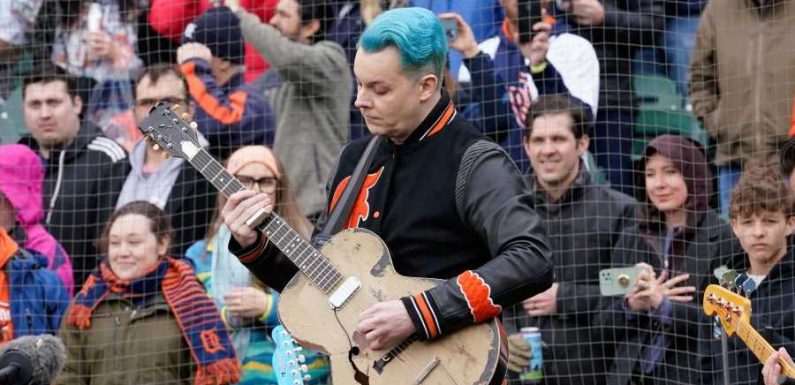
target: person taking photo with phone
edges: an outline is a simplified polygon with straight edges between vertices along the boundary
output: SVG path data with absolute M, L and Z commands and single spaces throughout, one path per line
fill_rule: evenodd
M 643 218 L 635 230 L 644 242 L 640 244 L 619 244 L 616 248 L 616 264 L 631 264 L 638 259 L 644 260 L 635 291 L 627 295 L 614 309 L 601 315 L 608 322 L 625 323 L 615 335 L 616 355 L 608 380 L 609 384 L 667 384 L 702 383 L 702 376 L 707 369 L 702 366 L 698 354 L 699 338 L 706 338 L 704 330 L 708 330 L 709 320 L 701 309 L 700 300 L 714 268 L 725 258 L 740 251 L 729 226 L 709 206 L 712 191 L 712 176 L 703 150 L 694 141 L 674 135 L 662 135 L 651 141 L 645 148 L 641 162 L 642 182 L 638 187 L 644 197 Z

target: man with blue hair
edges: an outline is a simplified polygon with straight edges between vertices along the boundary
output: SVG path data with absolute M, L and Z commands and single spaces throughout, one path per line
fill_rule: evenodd
M 404 275 L 444 279 L 437 287 L 401 299 L 378 303 L 361 313 L 357 331 L 368 348 L 376 350 L 391 346 L 413 334 L 423 340 L 438 338 L 470 324 L 485 322 L 498 315 L 503 308 L 546 290 L 552 283 L 552 263 L 545 232 L 528 196 L 523 194 L 524 184 L 521 175 L 505 151 L 484 137 L 469 123 L 459 116 L 441 83 L 447 50 L 447 43 L 437 17 L 429 11 L 417 8 L 403 8 L 384 12 L 362 34 L 354 66 L 358 89 L 355 105 L 362 113 L 370 132 L 386 139 L 380 141 L 365 179 L 345 223 L 346 228 L 365 228 L 378 234 L 390 249 L 395 270 Z M 270 211 L 274 203 L 265 195 L 245 191 L 231 195 L 221 214 L 234 235 L 228 247 L 261 280 L 270 287 L 280 291 L 297 271 L 296 266 L 245 222 L 261 210 Z M 365 150 L 369 139 L 358 139 L 343 149 L 328 185 L 329 206 L 320 218 L 319 229 L 325 222 Z

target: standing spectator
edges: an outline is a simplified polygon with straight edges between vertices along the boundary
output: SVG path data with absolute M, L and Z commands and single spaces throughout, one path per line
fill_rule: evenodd
M 82 106 L 82 99 L 76 94 L 74 78 L 46 65 L 25 79 L 23 87 L 24 113 L 26 125 L 32 134 L 21 139 L 20 143 L 25 144 L 40 155 L 45 166 L 44 192 L 45 226 L 63 246 L 71 257 L 76 282 L 82 282 L 88 272 L 96 266 L 98 254 L 92 240 L 97 238 L 101 226 L 110 215 L 125 177 L 129 170 L 125 151 L 115 142 L 105 137 L 97 126 L 87 121 L 81 123 L 79 116 Z
M 349 138 L 349 105 L 351 98 L 351 76 L 344 50 L 338 44 L 325 40 L 325 35 L 332 18 L 330 7 L 322 0 L 280 0 L 275 14 L 268 24 L 263 24 L 253 15 L 240 8 L 236 0 L 227 0 L 228 4 L 239 17 L 245 39 L 251 43 L 273 67 L 265 76 L 264 82 L 274 81 L 275 85 L 266 91 L 271 103 L 275 107 L 278 121 L 273 149 L 286 166 L 286 173 L 294 184 L 299 204 L 309 218 L 315 219 L 325 207 L 325 179 L 329 174 L 339 151 Z
M 676 83 L 679 93 L 684 96 L 689 96 L 688 82 L 690 67 L 690 63 L 700 19 L 700 15 L 708 0 L 664 0 L 665 5 L 666 23 L 663 38 L 668 76 Z
M 74 280 L 71 259 L 62 246 L 44 227 L 41 223 L 43 216 L 43 201 L 42 190 L 45 174 L 41 160 L 31 149 L 22 145 L 12 144 L 0 146 L 0 177 L 0 201 L 13 215 L 13 220 L 5 225 L 6 230 L 12 235 L 15 240 L 25 248 L 33 251 L 46 257 L 46 267 L 56 273 L 69 293 L 73 293 Z
M 108 221 L 100 241 L 107 256 L 91 273 L 80 291 L 70 305 L 59 334 L 67 350 L 67 361 L 55 384 L 139 384 L 222 385 L 236 383 L 240 377 L 240 368 L 226 328 L 213 301 L 207 297 L 188 262 L 168 257 L 171 228 L 168 216 L 152 204 L 138 201 L 128 204 L 118 209 Z
M 608 383 L 623 385 L 631 383 L 680 384 L 703 383 L 711 368 L 702 366 L 699 345 L 706 337 L 709 321 L 699 303 L 716 266 L 739 251 L 731 230 L 708 205 L 712 192 L 712 179 L 706 157 L 701 148 L 694 141 L 673 135 L 663 135 L 652 140 L 645 149 L 642 164 L 645 179 L 641 190 L 645 197 L 645 217 L 636 229 L 645 243 L 621 243 L 616 246 L 615 263 L 619 265 L 635 264 L 639 260 L 644 262 L 637 289 L 617 304 L 618 311 L 605 314 L 616 322 L 625 322 L 624 333 L 616 339 L 616 356 Z
M 633 182 L 631 168 L 632 139 L 634 134 L 635 108 L 636 104 L 632 86 L 632 60 L 640 47 L 652 45 L 657 34 L 664 26 L 663 5 L 661 0 L 642 0 L 632 1 L 610 0 L 563 0 L 555 4 L 562 4 L 561 8 L 553 7 L 554 15 L 559 22 L 567 24 L 573 33 L 583 36 L 593 44 L 600 62 L 600 82 L 599 107 L 592 137 L 592 151 L 599 166 L 607 171 L 607 176 L 613 187 L 632 195 Z
M 186 27 L 183 39 L 183 45 L 177 50 L 177 60 L 183 73 L 187 79 L 191 96 L 197 105 L 196 118 L 199 130 L 210 142 L 210 152 L 216 157 L 224 159 L 235 149 L 244 145 L 273 143 L 273 130 L 275 126 L 270 106 L 264 96 L 251 85 L 243 82 L 243 41 L 239 20 L 227 7 L 216 7 L 208 10 Z
M 270 366 L 276 346 L 267 331 L 280 324 L 277 315 L 278 293 L 259 282 L 233 254 L 225 247 L 231 238 L 231 231 L 223 222 L 220 215 L 216 215 L 206 239 L 195 244 L 188 249 L 187 255 L 196 267 L 197 276 L 218 307 L 228 328 L 232 331 L 232 340 L 243 370 L 243 376 L 239 384 L 244 385 L 252 384 L 277 385 L 277 375 Z M 282 166 L 271 150 L 264 146 L 247 146 L 233 152 L 228 161 L 226 169 L 249 189 L 267 194 L 274 200 L 277 214 L 282 217 L 306 239 L 310 237 L 313 227 L 300 211 Z M 328 361 L 321 356 L 306 352 L 306 362 L 313 384 L 325 384 L 328 378 Z M 219 210 L 227 200 L 218 195 Z
M 46 269 L 47 262 L 46 257 L 20 246 L 9 234 L 15 227 L 13 210 L 0 193 L 0 346 L 15 338 L 26 335 L 55 334 L 58 330 L 69 300 L 69 296 L 60 279 L 52 272 Z
M 540 328 L 543 340 L 548 347 L 542 354 L 545 384 L 605 384 L 606 361 L 612 358 L 612 347 L 599 339 L 592 321 L 601 304 L 598 279 L 600 270 L 613 265 L 613 251 L 623 233 L 636 225 L 637 214 L 635 200 L 610 188 L 596 185 L 582 163 L 581 156 L 588 150 L 589 138 L 584 128 L 589 124 L 581 107 L 564 95 L 540 95 L 527 116 L 528 127 L 523 144 L 532 165 L 532 173 L 527 175 L 527 183 L 537 211 L 546 225 L 555 267 L 555 282 L 550 289 L 526 300 L 514 310 L 517 314 L 507 316 L 506 327 L 519 331 L 521 327 L 535 326 Z M 522 349 L 520 337 L 511 337 L 510 353 L 515 354 Z
M 561 25 L 548 18 L 534 25 L 533 41 L 523 44 L 519 43 L 519 14 L 517 0 L 500 0 L 506 17 L 503 31 L 478 45 L 468 24 L 460 15 L 443 13 L 442 18 L 454 18 L 458 27 L 458 34 L 455 40 L 449 40 L 450 47 L 463 53 L 464 65 L 458 79 L 461 84 L 470 83 L 470 100 L 475 107 L 474 119 L 486 134 L 507 149 L 521 170 L 527 171 L 528 162 L 522 143 L 525 119 L 534 99 L 543 94 L 563 94 L 582 105 L 588 124 L 592 122 L 597 110 L 599 91 L 599 63 L 593 48 L 589 42 L 581 37 L 570 33 Z M 543 15 L 536 15 L 540 20 Z
M 136 143 L 129 155 L 131 170 L 124 183 L 116 204 L 117 209 L 133 201 L 148 201 L 168 213 L 176 230 L 171 243 L 173 255 L 182 256 L 190 245 L 203 238 L 206 233 L 215 201 L 214 188 L 204 177 L 187 162 L 178 158 L 165 158 L 163 150 L 155 148 L 142 139 Z M 188 106 L 189 99 L 187 80 L 176 67 L 169 65 L 158 65 L 144 69 L 136 83 L 135 92 L 136 107 L 134 111 L 136 120 L 139 124 L 147 117 L 150 110 L 158 101 L 166 101 L 174 105 Z M 193 108 L 189 107 L 189 115 L 193 114 Z
M 730 220 L 732 229 L 745 252 L 728 261 L 728 267 L 741 274 L 734 280 L 740 292 L 751 301 L 750 327 L 758 330 L 773 347 L 785 347 L 789 352 L 795 350 L 795 314 L 791 305 L 795 302 L 795 253 L 792 248 L 793 242 L 792 230 L 795 226 L 795 210 L 792 193 L 782 181 L 774 167 L 757 161 L 747 163 L 741 179 L 731 195 Z M 762 365 L 746 344 L 754 344 L 753 340 L 743 343 L 737 338 L 729 338 L 728 343 L 728 362 L 729 384 L 756 384 L 761 382 Z M 718 342 L 714 342 L 705 356 L 711 358 L 716 368 L 722 369 L 721 349 Z M 713 384 L 723 383 L 722 370 L 715 370 Z
M 745 0 L 721 0 L 710 2 L 703 11 L 691 62 L 690 93 L 694 113 L 717 143 L 715 162 L 718 167 L 719 191 L 722 214 L 728 215 L 730 193 L 740 176 L 743 162 L 753 158 L 772 157 L 786 137 L 789 129 L 795 92 L 795 50 L 790 48 L 789 40 L 795 33 L 795 26 L 789 15 L 795 14 L 795 2 L 787 0 L 769 2 Z
M 87 106 L 85 118 L 98 124 L 104 130 L 113 117 L 132 108 L 131 79 L 136 71 L 142 67 L 142 62 L 137 55 L 137 28 L 135 22 L 139 11 L 137 0 L 79 0 L 71 3 L 72 7 L 66 7 L 65 14 L 57 27 L 52 56 L 53 63 L 66 70 L 69 74 L 78 78 L 80 95 L 83 101 Z M 111 137 L 121 143 L 132 141 L 124 131 L 109 133 Z
M 214 6 L 215 0 L 182 0 L 178 1 L 168 0 L 151 0 L 148 18 L 148 23 L 155 32 L 174 42 L 179 42 L 186 27 L 196 18 Z M 246 82 L 253 81 L 268 69 L 269 65 L 248 42 L 245 46 L 245 52 L 243 61 L 245 69 L 244 78 Z M 269 21 L 274 14 L 278 0 L 241 0 L 241 6 L 258 17 L 262 21 Z

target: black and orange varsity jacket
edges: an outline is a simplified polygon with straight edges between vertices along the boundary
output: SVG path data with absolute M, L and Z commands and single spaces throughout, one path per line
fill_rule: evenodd
M 441 100 L 408 139 L 401 146 L 385 139 L 380 145 L 346 223 L 345 228 L 357 227 L 368 229 L 380 236 L 389 248 L 396 271 L 402 275 L 445 279 L 438 287 L 402 299 L 422 339 L 435 338 L 470 324 L 484 322 L 498 315 L 503 308 L 542 292 L 551 286 L 553 279 L 551 256 L 545 231 L 534 209 L 531 197 L 524 194 L 525 185 L 519 171 L 503 149 L 480 134 L 472 125 L 457 114 L 448 96 L 444 92 Z M 269 242 L 261 239 L 244 250 L 232 239 L 229 248 L 264 284 L 281 291 L 298 269 Z M 320 229 L 329 211 L 337 202 L 370 138 L 362 138 L 351 143 L 343 149 L 328 185 L 329 205 L 317 224 Z

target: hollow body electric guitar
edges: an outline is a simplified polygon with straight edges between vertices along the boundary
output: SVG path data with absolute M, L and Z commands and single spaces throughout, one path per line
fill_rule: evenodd
M 362 385 L 435 384 L 441 385 L 502 384 L 505 374 L 505 336 L 496 320 L 470 326 L 432 341 L 420 341 L 412 337 L 383 350 L 370 350 L 356 345 L 362 338 L 355 332 L 360 313 L 375 303 L 392 300 L 427 290 L 441 282 L 433 279 L 404 277 L 395 272 L 387 246 L 376 234 L 364 229 L 343 230 L 318 249 L 305 240 L 278 215 L 271 214 L 259 221 L 259 230 L 301 270 L 282 291 L 278 309 L 280 321 L 295 339 L 303 345 L 327 353 L 331 361 L 331 374 L 334 385 L 358 384 Z M 187 160 L 226 197 L 246 188 L 198 144 L 195 122 L 188 123 L 175 113 L 167 103 L 159 103 L 139 126 L 148 138 L 170 155 Z
M 728 336 L 737 335 L 763 364 L 776 350 L 762 337 L 750 323 L 751 311 L 751 305 L 750 300 L 719 285 L 711 284 L 705 289 L 702 306 L 707 316 L 714 316 L 718 318 L 722 327 Z M 781 375 L 795 380 L 795 367 L 785 359 L 780 359 Z

